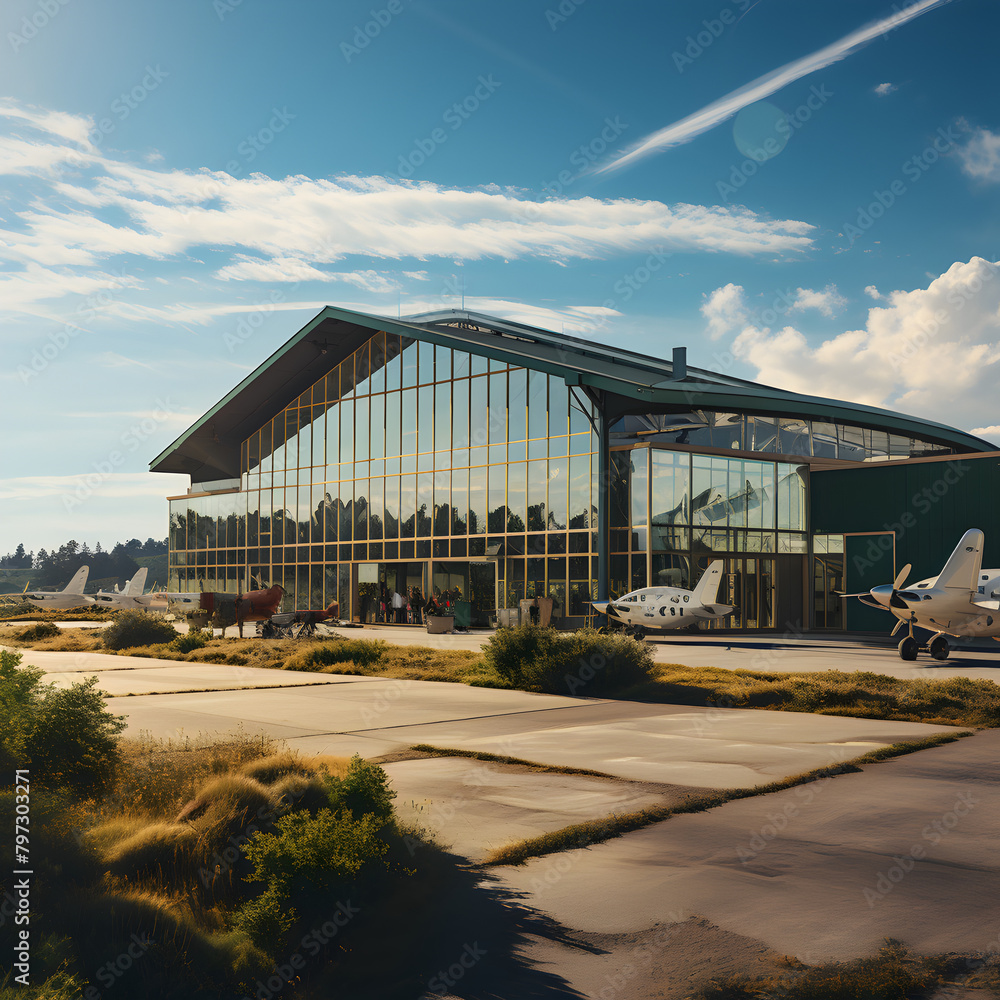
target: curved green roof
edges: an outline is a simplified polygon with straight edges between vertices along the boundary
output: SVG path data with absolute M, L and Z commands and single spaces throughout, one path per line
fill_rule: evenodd
M 674 363 L 465 310 L 449 310 L 403 318 L 389 318 L 327 306 L 150 463 L 150 471 L 187 473 L 200 482 L 238 477 L 240 443 L 379 330 L 483 356 L 564 377 L 568 382 L 604 392 L 608 415 L 696 408 L 783 415 L 856 424 L 941 443 L 962 452 L 993 451 L 996 446 L 953 427 L 880 408 L 796 393 L 687 366 L 675 376 Z

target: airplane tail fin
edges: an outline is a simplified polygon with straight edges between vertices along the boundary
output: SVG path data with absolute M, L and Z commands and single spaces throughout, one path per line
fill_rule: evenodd
M 79 568 L 65 588 L 62 593 L 71 594 L 83 594 L 89 572 L 89 566 L 85 565 Z
M 145 583 L 148 572 L 148 567 L 141 567 L 127 584 L 124 593 L 128 596 L 138 596 L 142 594 L 145 587 Z
M 716 602 L 723 572 L 723 560 L 714 560 L 710 564 L 694 589 L 692 595 L 692 601 L 702 605 L 710 605 Z
M 964 534 L 939 575 L 935 584 L 936 587 L 977 593 L 978 581 L 983 557 L 984 535 L 983 530 L 972 528 Z

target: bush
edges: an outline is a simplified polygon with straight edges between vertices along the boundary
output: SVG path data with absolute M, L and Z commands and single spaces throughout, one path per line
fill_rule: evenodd
M 356 820 L 349 816 L 339 816 L 326 807 L 313 815 L 303 811 L 291 813 L 277 820 L 275 833 L 256 833 L 243 850 L 253 866 L 253 879 L 265 884 L 263 895 L 249 901 L 234 914 L 233 927 L 247 935 L 254 944 L 273 955 L 280 953 L 288 933 L 300 915 L 307 921 L 319 909 L 329 910 L 332 900 L 349 901 L 359 876 L 384 872 L 383 858 L 389 846 L 377 836 L 381 825 L 372 814 Z
M 392 801 L 397 794 L 389 785 L 388 777 L 381 767 L 364 761 L 359 755 L 354 755 L 343 778 L 330 775 L 326 778 L 327 791 L 332 808 L 337 814 L 347 810 L 356 818 L 370 815 L 383 824 L 392 817 Z
M 243 765 L 240 769 L 240 773 L 265 784 L 270 784 L 289 774 L 297 774 L 312 775 L 315 771 L 314 767 L 308 764 L 293 752 L 285 752 L 261 758 Z
M 119 760 L 117 736 L 125 727 L 124 718 L 109 713 L 95 676 L 61 690 L 42 682 L 42 672 L 34 667 L 20 667 L 21 654 L 0 649 L 0 717 L 6 722 L 0 736 L 0 761 L 8 771 L 11 767 L 31 767 L 33 782 L 49 786 L 64 785 L 77 794 L 90 795 L 107 785 L 112 778 Z
M 502 678 L 522 689 L 556 694 L 598 696 L 623 690 L 648 679 L 653 668 L 652 652 L 644 644 L 620 634 L 601 634 L 592 629 L 582 629 L 570 635 L 562 635 L 552 628 L 526 623 L 513 628 L 499 629 L 483 647 L 484 663 Z
M 526 622 L 512 628 L 500 628 L 491 636 L 483 647 L 483 659 L 485 666 L 494 670 L 500 677 L 517 686 L 521 686 L 525 678 L 525 669 L 540 659 L 547 658 L 558 638 L 558 633 L 552 627 L 542 627 Z
M 180 634 L 172 641 L 171 645 L 181 653 L 187 653 L 197 649 L 202 648 L 208 644 L 209 638 L 201 631 L 193 630 L 186 633 Z
M 112 624 L 102 631 L 102 640 L 105 647 L 112 650 L 119 650 L 141 646 L 169 642 L 177 638 L 178 634 L 174 626 L 156 613 L 140 610 L 126 610 L 119 613 Z
M 53 637 L 59 635 L 61 630 L 54 622 L 40 622 L 22 631 L 17 638 L 21 641 L 35 641 Z
M 385 652 L 386 643 L 382 640 L 358 639 L 344 639 L 337 641 L 327 642 L 310 649 L 303 659 L 301 667 L 296 664 L 296 669 L 308 669 L 340 663 L 352 662 L 360 666 L 368 666 L 381 660 Z

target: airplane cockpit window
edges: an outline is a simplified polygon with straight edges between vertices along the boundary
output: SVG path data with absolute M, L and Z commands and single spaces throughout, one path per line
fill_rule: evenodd
M 682 598 L 685 603 L 689 602 L 690 598 L 690 595 L 686 595 Z

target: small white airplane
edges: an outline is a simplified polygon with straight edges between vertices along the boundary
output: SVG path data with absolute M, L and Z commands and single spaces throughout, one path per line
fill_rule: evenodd
M 908 586 L 903 584 L 911 569 L 909 564 L 905 565 L 892 583 L 873 587 L 868 594 L 845 594 L 844 597 L 857 597 L 866 605 L 887 610 L 899 619 L 891 634 L 895 635 L 904 625 L 908 625 L 908 634 L 898 644 L 899 656 L 905 660 L 914 660 L 922 647 L 913 634 L 914 625 L 934 633 L 925 647 L 936 660 L 947 659 L 951 651 L 948 635 L 960 638 L 990 637 L 1000 640 L 1000 569 L 982 569 L 984 534 L 979 528 L 966 531 L 939 574 Z
M 10 601 L 20 600 L 25 601 L 44 609 L 53 610 L 63 610 L 94 604 L 94 599 L 83 594 L 90 567 L 85 565 L 79 568 L 65 588 L 61 591 L 25 591 L 21 593 L 0 595 L 0 598 Z
M 124 590 L 118 592 L 117 585 L 114 592 L 99 591 L 93 598 L 96 605 L 103 607 L 119 609 L 129 608 L 133 609 L 148 607 L 152 602 L 153 594 L 143 595 L 148 568 L 143 566 L 126 584 Z
M 647 630 L 668 630 L 689 627 L 705 621 L 724 618 L 736 610 L 733 606 L 716 603 L 723 573 L 723 560 L 714 560 L 705 571 L 693 591 L 672 587 L 655 587 L 639 589 L 612 601 L 591 603 L 597 612 L 622 620 L 635 636 L 640 636 Z

